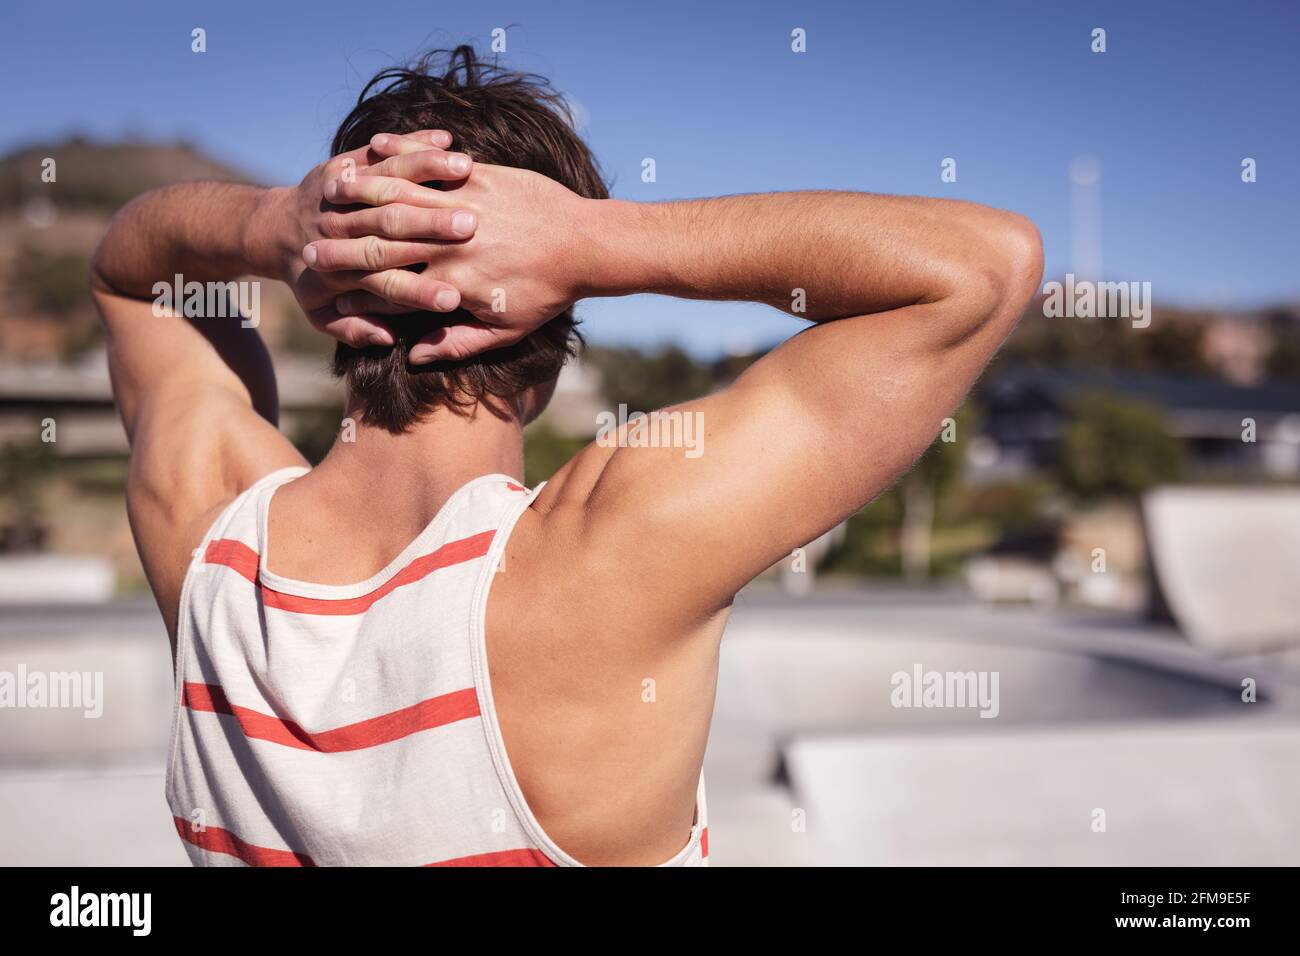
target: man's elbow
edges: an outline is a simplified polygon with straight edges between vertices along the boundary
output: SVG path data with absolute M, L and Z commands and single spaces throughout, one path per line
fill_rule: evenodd
M 1043 268 L 1042 242 L 1037 227 L 1027 218 L 1014 213 L 997 212 L 994 219 L 986 226 L 979 254 L 967 264 L 960 298 L 965 321 L 959 335 L 961 340 L 989 325 L 996 325 L 1008 334 L 1039 289 Z
M 1004 277 L 1003 284 L 1004 302 L 1014 307 L 1017 317 L 1038 291 L 1043 273 L 1043 250 L 1041 236 L 1035 224 L 1025 216 L 1007 212 L 1001 240 Z

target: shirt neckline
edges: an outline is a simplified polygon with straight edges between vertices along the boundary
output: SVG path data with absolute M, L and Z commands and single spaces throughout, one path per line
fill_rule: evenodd
M 344 599 L 365 595 L 386 583 L 416 558 L 426 553 L 434 542 L 440 538 L 445 528 L 471 491 L 485 484 L 504 481 L 517 486 L 520 481 L 505 474 L 497 473 L 479 476 L 464 483 L 446 500 L 426 526 L 387 565 L 365 580 L 340 585 L 316 583 L 282 575 L 269 570 L 269 509 L 275 492 L 285 484 L 307 473 L 308 469 L 264 490 L 258 507 L 257 530 L 259 544 L 258 575 L 260 582 L 276 591 L 310 597 L 330 597 Z

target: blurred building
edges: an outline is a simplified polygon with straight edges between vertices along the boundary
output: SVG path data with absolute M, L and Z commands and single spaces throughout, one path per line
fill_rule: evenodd
M 982 466 L 972 478 L 1018 477 L 1053 465 L 1061 438 L 1072 420 L 1074 403 L 1085 394 L 1100 392 L 1153 406 L 1162 410 L 1169 433 L 1185 441 L 1192 478 L 1300 478 L 1300 383 L 1274 381 L 1245 386 L 1207 378 L 1099 370 L 1021 367 L 1003 371 L 984 385 L 985 435 L 993 443 L 981 451 Z
M 0 443 L 40 441 L 44 419 L 55 421 L 57 438 L 48 444 L 56 458 L 78 459 L 125 456 L 128 450 L 126 437 L 114 406 L 104 349 L 98 347 L 71 362 L 0 362 Z M 341 387 L 326 373 L 323 361 L 290 354 L 276 355 L 275 362 L 283 427 L 292 434 L 296 423 L 315 409 L 341 403 Z

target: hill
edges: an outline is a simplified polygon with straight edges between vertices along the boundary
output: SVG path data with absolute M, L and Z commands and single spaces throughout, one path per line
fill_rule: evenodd
M 241 171 L 215 161 L 189 144 L 138 141 L 96 142 L 74 136 L 61 142 L 33 144 L 0 157 L 0 336 L 0 357 L 21 361 L 74 359 L 102 342 L 102 332 L 86 291 L 89 258 L 115 211 L 136 195 L 157 187 L 198 180 L 248 183 L 254 180 Z M 309 330 L 288 293 L 276 283 L 267 283 L 262 293 L 263 332 L 271 343 L 326 350 L 329 343 Z M 42 182 L 44 159 L 55 160 L 55 182 Z
M 149 189 L 182 182 L 201 180 L 253 182 L 247 175 L 209 158 L 187 143 L 154 143 L 134 141 L 95 143 L 78 136 L 59 143 L 34 144 L 0 158 L 0 211 L 18 210 L 34 200 L 48 199 L 62 210 L 89 209 L 111 214 L 126 201 Z M 50 184 L 42 181 L 43 161 L 48 158 L 55 160 L 56 180 Z

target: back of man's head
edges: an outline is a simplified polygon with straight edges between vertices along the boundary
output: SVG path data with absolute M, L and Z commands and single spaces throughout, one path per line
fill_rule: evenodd
M 445 128 L 453 137 L 452 149 L 469 154 L 476 162 L 517 167 L 543 174 L 587 198 L 608 198 L 608 192 L 588 147 L 573 130 L 571 112 L 563 99 L 542 77 L 510 71 L 479 61 L 471 47 L 462 45 L 451 51 L 432 51 L 412 67 L 383 70 L 369 82 L 334 137 L 330 153 L 335 155 L 365 146 L 375 134 Z M 571 309 L 565 311 L 517 344 L 458 362 L 437 362 L 421 367 L 408 366 L 407 353 L 429 326 L 394 322 L 395 346 L 355 349 L 343 344 L 337 345 L 332 370 L 345 380 L 351 399 L 367 422 L 397 433 L 406 432 L 436 406 L 464 407 L 493 396 L 505 400 L 532 389 L 540 393 L 549 388 L 565 363 L 582 344 Z M 444 317 L 451 322 L 471 319 L 470 314 L 459 310 Z

